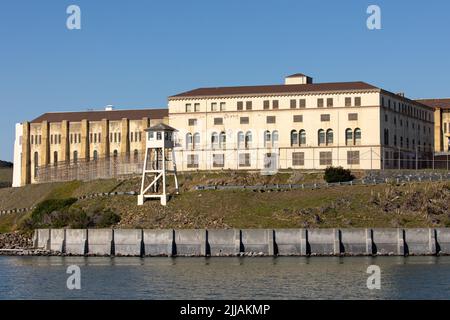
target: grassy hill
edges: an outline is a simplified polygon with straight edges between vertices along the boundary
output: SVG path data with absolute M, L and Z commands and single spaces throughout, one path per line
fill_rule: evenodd
M 324 189 L 259 192 L 246 190 L 208 191 L 195 191 L 193 187 L 200 184 L 230 184 L 291 183 L 322 182 L 321 172 L 304 173 L 280 173 L 274 176 L 264 177 L 257 174 L 231 172 L 229 173 L 196 173 L 179 175 L 181 194 L 172 198 L 166 207 L 161 207 L 158 201 L 147 201 L 144 206 L 137 206 L 137 196 L 119 196 L 79 200 L 63 210 L 50 213 L 39 217 L 39 223 L 53 223 L 57 222 L 57 226 L 80 227 L 102 218 L 100 214 L 107 213 L 109 217 L 113 217 L 112 213 L 120 217 L 120 221 L 114 221 L 114 227 L 123 228 L 275 228 L 328 227 L 413 227 L 450 226 L 450 182 L 417 183 L 395 185 L 359 186 L 343 186 Z M 12 188 L 0 189 L 0 210 L 34 205 L 48 199 L 67 199 L 93 193 L 121 191 L 139 191 L 140 180 L 136 178 L 123 181 L 107 180 L 30 185 L 22 188 Z M 31 213 L 0 216 L 0 233 L 23 228 L 24 222 L 30 219 Z
M 9 162 L 3 161 L 0 160 L 0 188 L 9 187 L 10 187 L 12 183 L 13 169 L 13 164 Z

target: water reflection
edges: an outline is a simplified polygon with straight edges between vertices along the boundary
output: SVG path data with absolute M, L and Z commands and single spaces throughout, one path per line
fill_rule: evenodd
M 103 299 L 309 299 L 389 299 L 393 298 L 406 299 L 450 299 L 450 257 L 317 257 L 251 258 L 143 258 L 59 257 L 0 257 L 0 299 L 78 299 L 82 298 Z M 70 291 L 66 289 L 67 267 L 74 264 L 80 266 L 82 274 L 82 291 Z M 378 265 L 381 269 L 382 290 L 368 290 L 366 284 L 368 275 L 366 271 L 369 265 Z

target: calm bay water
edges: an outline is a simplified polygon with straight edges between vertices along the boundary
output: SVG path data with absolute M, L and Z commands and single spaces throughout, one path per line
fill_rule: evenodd
M 341 258 L 336 257 L 292 258 L 149 258 L 40 257 L 0 257 L 0 299 L 210 299 L 450 299 L 450 257 L 363 257 Z M 368 290 L 366 284 L 368 275 L 366 271 L 368 266 L 373 264 L 381 267 L 381 290 Z M 66 286 L 68 275 L 66 271 L 69 265 L 78 265 L 81 269 L 81 290 L 68 290 Z

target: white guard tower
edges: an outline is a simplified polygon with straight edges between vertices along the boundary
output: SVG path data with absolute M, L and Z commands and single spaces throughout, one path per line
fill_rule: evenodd
M 177 130 L 167 125 L 161 123 L 145 130 L 146 132 L 146 151 L 143 169 L 141 188 L 140 193 L 138 196 L 138 205 L 143 205 L 146 198 L 159 198 L 162 206 L 167 204 L 168 195 L 166 189 L 166 177 L 167 173 L 172 173 L 174 176 L 176 192 L 178 194 L 179 193 L 178 182 L 176 174 L 176 169 L 174 148 L 173 133 Z M 169 170 L 170 161 L 173 167 Z

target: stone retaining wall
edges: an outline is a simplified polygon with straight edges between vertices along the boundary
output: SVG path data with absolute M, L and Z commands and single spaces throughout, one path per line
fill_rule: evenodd
M 35 231 L 33 242 L 36 249 L 50 250 L 55 254 L 80 255 L 125 256 L 295 256 L 370 255 L 450 255 L 450 228 L 425 228 L 419 229 L 381 228 L 379 229 L 235 229 L 222 230 L 186 229 L 182 230 L 102 229 L 73 230 L 69 229 L 40 229 Z

